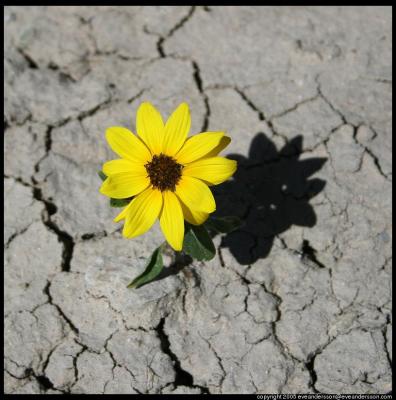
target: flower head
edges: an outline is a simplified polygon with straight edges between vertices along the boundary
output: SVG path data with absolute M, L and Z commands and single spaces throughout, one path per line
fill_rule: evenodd
M 187 138 L 191 123 L 189 108 L 186 103 L 182 103 L 171 115 L 165 125 L 159 112 L 150 103 L 146 102 L 141 104 L 137 112 L 136 124 L 137 136 L 124 127 L 111 127 L 106 130 L 106 138 L 110 146 L 121 158 L 106 162 L 103 166 L 103 172 L 107 176 L 100 189 L 101 193 L 112 198 L 119 199 L 133 198 L 113 221 L 118 222 L 124 219 L 123 237 L 132 238 L 142 234 L 149 230 L 158 218 L 164 236 L 173 249 L 180 251 L 183 245 L 184 231 L 184 220 L 194 225 L 201 225 L 216 208 L 215 200 L 208 186 L 221 183 L 228 179 L 236 170 L 236 161 L 217 156 L 232 140 L 222 132 L 205 132 Z

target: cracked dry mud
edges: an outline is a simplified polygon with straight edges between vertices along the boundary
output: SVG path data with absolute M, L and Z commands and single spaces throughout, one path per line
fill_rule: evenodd
M 379 7 L 5 7 L 5 392 L 12 393 L 385 393 L 391 391 L 391 267 L 391 170 L 391 9 Z M 181 268 L 167 265 L 165 277 L 136 290 L 126 290 L 126 284 L 144 268 L 144 260 L 162 240 L 158 228 L 132 241 L 121 238 L 120 226 L 111 221 L 117 212 L 98 191 L 100 183 L 96 173 L 103 162 L 114 157 L 104 140 L 105 129 L 113 124 L 134 128 L 134 117 L 140 101 L 152 101 L 165 115 L 184 100 L 192 109 L 192 132 L 226 130 L 233 139 L 227 153 L 240 164 L 234 179 L 215 189 L 218 214 L 239 214 L 246 222 L 239 231 L 214 239 L 219 253 L 210 263 L 194 262 Z

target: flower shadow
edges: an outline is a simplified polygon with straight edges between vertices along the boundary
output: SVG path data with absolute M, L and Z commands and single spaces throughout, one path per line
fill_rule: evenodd
M 217 204 L 217 210 L 214 216 L 238 215 L 243 220 L 243 226 L 239 229 L 222 237 L 221 247 L 228 248 L 237 261 L 243 265 L 247 265 L 267 256 L 271 250 L 275 236 L 287 231 L 292 225 L 313 228 L 317 220 L 315 212 L 309 201 L 324 189 L 326 182 L 317 178 L 309 179 L 310 176 L 321 169 L 327 159 L 318 157 L 299 160 L 303 147 L 303 138 L 300 134 L 288 142 L 283 148 L 278 151 L 274 143 L 262 133 L 258 133 L 251 142 L 248 158 L 239 154 L 228 154 L 227 157 L 238 161 L 238 168 L 232 179 L 221 185 L 212 188 Z
M 226 157 L 238 161 L 238 169 L 230 180 L 218 186 L 211 187 L 216 200 L 217 210 L 213 215 L 218 217 L 230 215 L 235 215 L 241 218 L 243 225 L 237 230 L 223 236 L 220 247 L 228 248 L 239 264 L 244 265 L 252 264 L 260 258 L 264 258 L 270 253 L 274 239 L 278 235 L 286 231 L 293 225 L 312 228 L 317 222 L 315 211 L 309 201 L 324 189 L 326 182 L 321 179 L 309 177 L 322 168 L 327 159 L 316 157 L 299 160 L 303 147 L 303 138 L 300 134 L 288 142 L 283 148 L 278 151 L 274 143 L 262 133 L 258 133 L 253 139 L 251 143 L 248 157 L 238 154 L 228 154 Z M 190 256 L 177 252 L 176 257 L 168 268 L 164 268 L 161 272 L 153 281 L 157 281 L 176 274 L 181 271 L 185 272 L 185 267 L 191 264 L 193 260 Z

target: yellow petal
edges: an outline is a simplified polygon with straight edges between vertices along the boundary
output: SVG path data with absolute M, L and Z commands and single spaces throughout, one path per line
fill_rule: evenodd
M 160 219 L 160 225 L 163 233 L 166 239 L 170 245 L 174 250 L 179 251 L 182 249 L 184 236 L 184 221 L 183 214 L 179 199 L 177 198 L 175 194 L 170 191 L 164 191 L 163 194 L 163 207 Z
M 139 107 L 137 113 L 136 121 L 136 125 L 137 133 L 147 146 L 150 150 L 152 154 L 159 154 L 162 150 L 163 139 L 164 133 L 164 124 L 161 116 L 158 110 L 150 103 L 144 101 Z
M 231 140 L 231 138 L 227 136 L 223 136 L 221 139 L 219 144 L 213 149 L 209 152 L 210 153 L 205 154 L 205 158 L 214 157 L 216 156 L 230 144 Z
M 161 211 L 163 200 L 162 193 L 149 187 L 143 192 L 136 196 L 127 207 L 126 215 L 126 219 L 123 230 L 123 237 L 132 238 L 141 235 L 151 228 Z
M 110 146 L 114 152 L 118 154 L 121 158 L 125 158 L 131 160 L 129 161 L 138 162 L 144 164 L 151 159 L 150 153 L 146 146 L 129 130 L 123 127 L 111 127 L 106 130 L 106 138 Z
M 163 146 L 163 153 L 170 156 L 174 156 L 179 150 L 183 145 L 187 137 L 191 125 L 191 121 L 189 109 L 188 105 L 185 103 L 181 103 L 175 111 L 171 115 L 168 119 L 165 126 L 165 130 Z
M 221 141 L 224 136 L 224 132 L 205 132 L 193 136 L 188 139 L 187 140 L 181 150 L 177 153 L 175 157 L 178 162 L 182 164 L 186 164 L 201 158 L 207 155 L 211 151 L 219 145 Z
M 131 202 L 115 217 L 113 221 L 115 222 L 119 222 L 120 220 L 125 219 L 132 202 L 132 199 Z
M 195 177 L 205 181 L 211 184 L 219 184 L 223 182 L 233 175 L 236 170 L 237 166 L 237 162 L 223 157 L 216 157 L 208 158 L 204 158 L 186 165 L 183 169 L 183 175 Z
M 188 208 L 184 203 L 180 201 L 180 202 L 185 220 L 191 224 L 196 225 L 200 225 L 206 221 L 209 216 L 209 214 L 204 212 L 193 210 Z
M 144 167 L 141 163 L 136 163 L 126 159 L 117 159 L 113 160 L 107 162 L 103 164 L 103 171 L 106 176 L 109 176 L 121 173 L 125 173 L 129 172 L 138 174 L 148 175 Z
M 144 167 L 142 166 L 142 172 L 134 172 L 120 173 L 107 177 L 103 183 L 100 189 L 100 193 L 112 198 L 118 199 L 122 199 L 130 197 L 135 195 L 141 192 L 149 186 L 150 182 Z
M 216 210 L 216 206 L 215 201 L 211 192 L 207 185 L 198 179 L 191 177 L 183 175 L 180 180 L 176 187 L 176 194 L 187 207 L 191 209 L 203 212 L 210 213 Z

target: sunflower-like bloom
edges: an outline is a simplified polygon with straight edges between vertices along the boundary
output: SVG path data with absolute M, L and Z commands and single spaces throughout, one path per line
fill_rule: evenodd
M 222 183 L 236 171 L 236 161 L 217 156 L 232 140 L 222 132 L 205 132 L 187 138 L 191 123 L 189 108 L 186 103 L 182 103 L 171 115 L 165 125 L 160 114 L 152 104 L 146 102 L 141 104 L 137 112 L 136 124 L 137 136 L 124 127 L 111 127 L 106 130 L 106 138 L 110 146 L 121 158 L 104 163 L 103 172 L 107 176 L 100 189 L 101 194 L 117 199 L 133 198 L 113 221 L 118 222 L 125 219 L 123 230 L 123 237 L 132 238 L 142 234 L 149 230 L 158 217 L 161 229 L 167 241 L 174 250 L 180 251 L 183 245 L 184 231 L 184 219 L 194 225 L 201 225 L 216 208 L 215 200 L 208 186 Z

